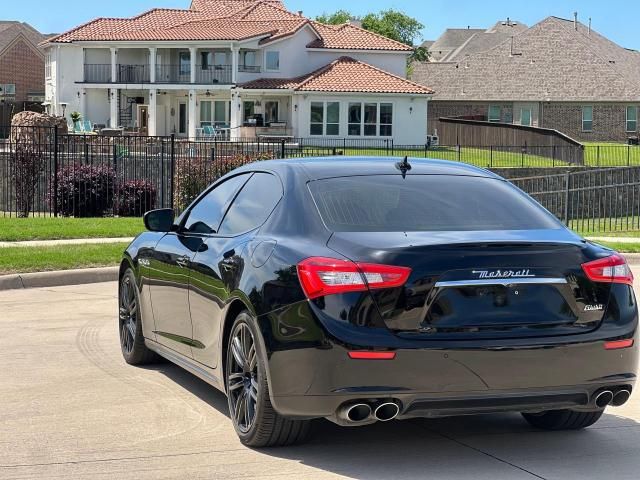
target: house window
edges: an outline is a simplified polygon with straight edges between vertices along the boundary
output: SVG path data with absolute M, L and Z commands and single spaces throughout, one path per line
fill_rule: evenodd
M 389 103 L 380 103 L 380 131 L 379 135 L 387 137 L 392 136 L 393 132 L 392 123 L 393 125 L 393 105 Z
M 228 121 L 228 113 L 230 109 L 230 102 L 224 101 L 214 101 L 214 124 L 217 126 L 223 126 L 227 125 Z
M 179 52 L 179 75 L 189 75 L 191 70 L 190 53 L 188 52 Z
M 200 123 L 201 127 L 204 126 L 212 126 L 212 101 L 200 101 Z
M 45 59 L 45 77 L 47 78 L 51 78 L 51 68 L 52 58 L 51 53 L 49 50 L 46 54 Z
M 265 55 L 266 55 L 265 61 L 266 69 L 269 71 L 278 71 L 280 68 L 279 55 L 279 51 L 267 51 Z
M 265 101 L 265 121 L 268 125 L 272 122 L 278 122 L 279 116 L 279 101 Z
M 216 52 L 215 51 L 213 61 L 214 59 L 214 65 L 217 66 L 223 66 L 227 65 L 227 54 L 224 52 Z
M 244 101 L 243 104 L 243 119 L 244 123 L 247 123 L 249 119 L 253 118 L 255 114 L 255 102 L 253 101 Z
M 377 136 L 377 103 L 365 103 L 364 106 L 364 136 Z
M 0 84 L 0 96 L 3 97 L 11 97 L 15 96 L 16 90 L 15 84 L 3 84 L 5 85 Z
M 202 70 L 208 70 L 211 63 L 211 52 L 201 52 L 201 66 Z
M 363 104 L 359 103 L 350 103 L 348 113 L 348 136 L 391 136 L 393 129 L 393 105 L 390 103 L 367 103 Z
M 628 106 L 626 109 L 626 132 L 636 132 L 638 124 L 637 122 L 638 118 L 638 106 Z
M 521 125 L 526 126 L 531 126 L 532 120 L 532 113 L 531 108 L 522 108 L 521 111 Z
M 339 135 L 340 125 L 340 106 L 339 102 L 311 102 L 310 127 L 310 135 L 331 135 L 335 136 Z
M 582 131 L 587 132 L 591 132 L 593 127 L 593 106 L 582 106 Z
M 260 70 L 257 64 L 257 56 L 255 51 L 250 51 L 244 50 L 246 51 L 241 51 L 240 56 L 240 69 L 247 72 L 259 72 Z
M 362 103 L 350 103 L 348 111 L 348 136 L 361 136 L 362 120 Z
M 491 122 L 500 122 L 501 120 L 501 107 L 497 105 L 491 105 L 489 106 L 488 117 L 488 121 Z

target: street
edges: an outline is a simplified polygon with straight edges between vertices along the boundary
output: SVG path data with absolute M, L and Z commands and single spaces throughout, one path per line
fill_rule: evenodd
M 128 367 L 121 357 L 116 324 L 116 283 L 100 284 L 0 292 L 0 356 L 2 372 L 0 386 L 0 479 L 35 478 L 148 479 L 329 478 L 376 479 L 404 478 L 463 479 L 571 479 L 598 478 L 637 479 L 640 472 L 640 395 L 636 394 L 625 407 L 610 408 L 600 422 L 583 432 L 539 432 L 528 426 L 518 413 L 430 420 L 398 421 L 359 428 L 344 429 L 320 420 L 308 445 L 256 451 L 243 447 L 234 435 L 224 395 L 178 367 L 166 363 L 144 368 Z

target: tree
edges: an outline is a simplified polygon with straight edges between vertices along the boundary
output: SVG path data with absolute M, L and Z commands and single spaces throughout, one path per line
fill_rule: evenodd
M 339 10 L 331 14 L 324 13 L 316 18 L 316 22 L 317 21 L 324 24 L 333 25 L 338 25 L 346 23 L 352 19 L 352 15 L 348 11 L 344 10 Z
M 416 61 L 424 61 L 428 59 L 428 51 L 423 47 L 416 47 L 415 43 L 421 40 L 421 30 L 425 27 L 422 23 L 398 10 L 390 9 L 375 13 L 369 13 L 360 19 L 361 23 L 363 29 L 370 31 L 405 44 L 415 49 L 409 59 L 409 63 Z M 324 14 L 316 18 L 317 22 L 334 25 L 341 24 L 357 17 L 352 16 L 351 13 L 345 10 L 339 10 L 331 14 Z

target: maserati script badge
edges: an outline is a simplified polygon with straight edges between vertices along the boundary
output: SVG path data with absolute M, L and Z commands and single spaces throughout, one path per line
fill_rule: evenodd
M 529 269 L 524 269 L 515 271 L 513 270 L 474 270 L 471 272 L 475 275 L 478 275 L 478 278 L 483 279 L 490 279 L 513 278 L 529 278 L 536 276 L 532 274 Z

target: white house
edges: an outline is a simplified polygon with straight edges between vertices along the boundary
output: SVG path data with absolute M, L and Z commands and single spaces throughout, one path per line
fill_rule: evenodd
M 412 48 L 349 24 L 335 26 L 323 25 L 286 10 L 280 0 L 194 0 L 188 10 L 155 9 L 129 19 L 99 18 L 48 40 L 46 44 L 46 104 L 52 114 L 69 116 L 71 112 L 78 111 L 94 124 L 129 129 L 148 135 L 170 135 L 197 138 L 205 126 L 213 126 L 235 138 L 277 135 L 328 138 L 392 138 L 397 144 L 416 145 L 425 143 L 428 100 L 433 91 L 406 79 L 406 60 Z

